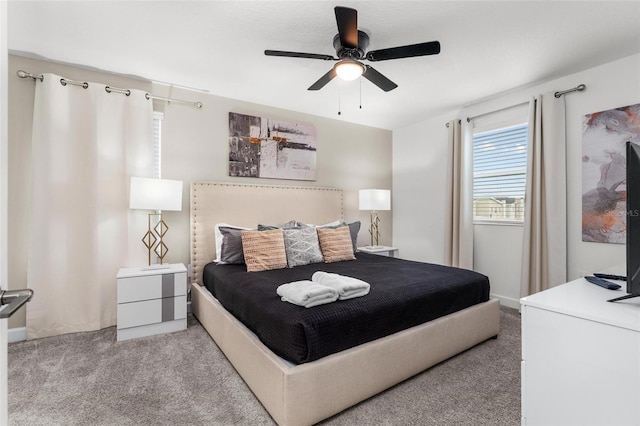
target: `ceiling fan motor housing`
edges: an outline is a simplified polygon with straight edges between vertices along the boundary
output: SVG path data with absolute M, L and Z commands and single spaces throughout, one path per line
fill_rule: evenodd
M 336 50 L 336 54 L 338 58 L 342 59 L 346 58 L 357 59 L 361 59 L 365 58 L 365 53 L 368 47 L 369 43 L 369 36 L 365 32 L 358 30 L 358 45 L 354 47 L 346 47 L 342 46 L 340 39 L 340 35 L 336 34 L 333 39 L 333 45 Z

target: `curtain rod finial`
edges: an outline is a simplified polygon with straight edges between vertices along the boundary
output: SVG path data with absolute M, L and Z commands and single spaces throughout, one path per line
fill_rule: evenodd
M 35 80 L 37 79 L 41 81 L 41 82 L 45 80 L 44 79 L 43 75 L 35 75 L 30 73 L 23 70 L 18 70 L 16 73 L 19 78 L 31 78 Z

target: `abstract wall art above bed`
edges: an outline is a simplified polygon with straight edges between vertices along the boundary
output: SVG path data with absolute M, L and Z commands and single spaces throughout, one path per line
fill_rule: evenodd
M 229 112 L 229 176 L 234 176 L 302 180 L 316 180 L 316 131 L 313 125 L 286 122 L 263 117 L 253 116 Z
M 640 104 L 632 105 L 585 115 L 583 123 L 582 189 L 582 240 L 590 242 L 613 243 L 625 244 L 626 240 L 626 164 L 625 145 L 627 141 L 640 143 Z

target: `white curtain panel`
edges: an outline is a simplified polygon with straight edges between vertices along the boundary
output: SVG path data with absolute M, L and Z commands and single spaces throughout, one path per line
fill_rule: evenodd
M 445 254 L 444 259 L 445 263 L 451 266 L 469 269 L 473 268 L 472 180 L 470 170 L 472 170 L 472 135 L 470 126 L 465 126 L 464 131 L 459 119 L 448 121 L 448 135 L 447 184 L 445 239 Z
M 529 111 L 529 150 L 527 164 L 527 178 L 525 198 L 525 213 L 521 286 L 521 297 L 526 296 L 566 282 L 567 275 L 566 270 L 567 249 L 566 236 L 566 145 L 565 118 L 565 97 L 555 98 L 553 93 L 546 93 L 531 100 Z
M 116 275 L 119 268 L 134 263 L 145 265 L 144 247 L 132 254 L 134 236 L 141 237 L 146 227 L 144 211 L 136 213 L 128 209 L 128 190 L 130 176 L 152 176 L 152 102 L 146 99 L 144 92 L 132 90 L 130 96 L 114 92 L 106 93 L 104 84 L 92 83 L 86 88 L 60 84 L 61 76 L 44 73 L 44 82 L 36 81 L 33 126 L 31 177 L 32 183 L 28 268 L 28 287 L 34 289 L 34 296 L 27 309 L 27 334 L 29 339 L 74 332 L 99 329 L 116 324 Z

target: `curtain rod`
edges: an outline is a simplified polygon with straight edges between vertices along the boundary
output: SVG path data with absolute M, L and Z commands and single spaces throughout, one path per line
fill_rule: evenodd
M 562 95 L 577 91 L 580 92 L 586 90 L 586 84 L 581 84 L 573 88 L 562 91 L 558 91 L 554 93 L 554 98 L 560 98 Z M 496 112 L 498 112 L 526 104 L 528 101 L 521 103 L 503 108 L 485 113 L 477 115 L 473 117 L 467 117 L 467 123 L 474 119 L 483 116 Z
M 529 101 L 525 101 L 520 103 L 495 110 L 494 110 L 471 117 L 467 117 L 466 120 L 468 123 L 472 120 L 480 117 L 499 112 L 527 104 L 529 103 Z
M 586 89 L 586 85 L 585 84 L 581 84 L 573 88 L 562 91 L 558 91 L 554 93 L 555 98 L 560 98 L 562 95 L 567 94 L 573 92 L 580 91 L 580 92 L 585 90 Z
M 185 104 L 193 106 L 197 108 L 202 108 L 203 106 L 202 102 L 195 102 L 183 100 L 166 98 L 147 93 L 145 93 L 145 99 L 152 99 L 174 103 Z M 43 81 L 45 77 L 41 74 L 33 74 L 19 69 L 16 74 L 21 78 L 30 78 L 37 80 Z M 61 78 L 60 82 L 64 87 L 68 84 L 84 87 L 84 89 L 88 88 L 89 83 Z M 105 86 L 105 91 L 108 93 L 114 92 L 124 94 L 129 97 L 131 91 L 128 89 L 123 89 L 109 86 Z

